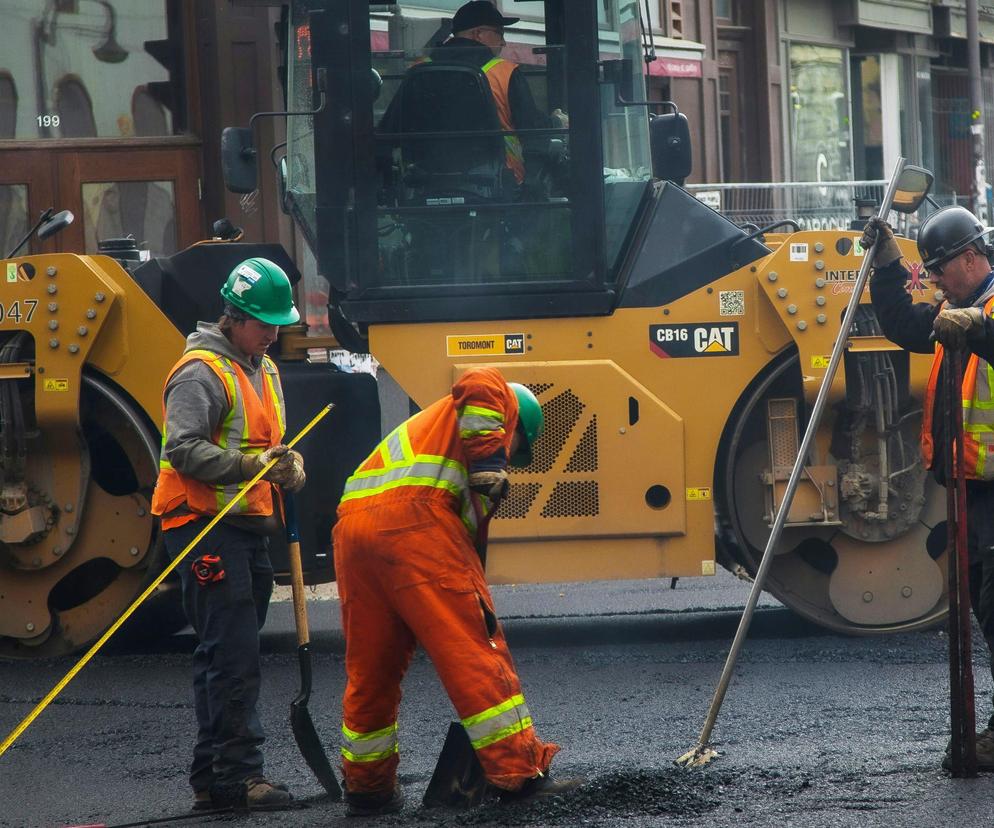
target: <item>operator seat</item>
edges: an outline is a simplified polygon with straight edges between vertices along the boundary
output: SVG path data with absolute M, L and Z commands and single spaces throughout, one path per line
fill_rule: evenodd
M 513 178 L 505 164 L 505 145 L 495 103 L 486 77 L 481 69 L 464 64 L 440 63 L 429 60 L 409 68 L 380 125 L 380 132 L 399 133 L 407 139 L 395 141 L 399 148 L 400 189 L 398 203 L 422 206 L 439 198 L 465 198 L 467 203 L 503 199 L 511 194 Z M 406 138 L 419 133 L 430 133 L 432 137 Z

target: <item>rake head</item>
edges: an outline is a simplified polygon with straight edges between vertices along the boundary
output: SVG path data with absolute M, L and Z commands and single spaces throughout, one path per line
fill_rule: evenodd
M 719 756 L 718 752 L 713 748 L 707 745 L 698 744 L 692 749 L 674 760 L 674 764 L 685 767 L 701 767 L 707 764 L 713 759 Z

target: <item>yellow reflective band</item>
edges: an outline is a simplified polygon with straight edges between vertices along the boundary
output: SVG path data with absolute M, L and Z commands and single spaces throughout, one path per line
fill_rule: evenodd
M 523 694 L 517 694 L 501 703 L 472 716 L 462 719 L 461 722 L 464 727 L 468 728 L 486 721 L 499 715 L 524 703 L 524 698 Z
M 466 405 L 459 410 L 458 415 L 461 418 L 465 416 L 478 416 L 496 419 L 503 424 L 504 419 L 503 414 L 499 411 L 480 406 Z
M 471 742 L 472 747 L 477 750 L 502 740 L 532 726 L 533 724 L 532 718 L 529 716 L 513 723 L 488 736 L 475 740 Z
M 479 749 L 502 740 L 531 727 L 533 723 L 522 694 L 517 694 L 509 699 L 480 713 L 462 720 L 462 724 L 467 731 L 474 749 Z
M 377 761 L 399 753 L 399 746 L 397 738 L 398 724 L 395 722 L 385 728 L 367 733 L 360 733 L 349 728 L 343 723 L 341 730 L 342 744 L 340 750 L 342 756 L 350 761 L 359 763 Z

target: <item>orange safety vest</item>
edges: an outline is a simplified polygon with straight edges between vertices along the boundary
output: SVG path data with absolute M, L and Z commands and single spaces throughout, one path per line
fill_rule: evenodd
M 489 61 L 480 68 L 486 76 L 493 95 L 502 129 L 507 132 L 515 132 L 515 126 L 512 119 L 508 92 L 511 74 L 517 68 L 517 64 L 498 57 Z M 506 165 L 513 173 L 517 183 L 521 184 L 524 180 L 525 174 L 522 145 L 517 135 L 505 135 Z
M 456 383 L 451 394 L 439 400 L 400 425 L 379 444 L 347 481 L 338 511 L 341 516 L 370 505 L 414 499 L 435 500 L 457 511 L 470 535 L 474 537 L 486 504 L 472 495 L 468 482 L 468 470 L 474 453 L 480 457 L 491 455 L 503 448 L 508 453 L 518 418 L 517 399 L 497 370 L 491 367 L 468 370 Z
M 210 440 L 223 449 L 235 448 L 244 453 L 258 454 L 280 443 L 285 432 L 285 410 L 278 370 L 274 362 L 267 355 L 262 358 L 260 369 L 263 373 L 263 392 L 261 400 L 243 369 L 234 361 L 208 350 L 191 350 L 184 354 L 170 372 L 165 388 L 178 370 L 190 362 L 199 360 L 209 366 L 219 378 L 226 393 L 229 408 Z M 199 516 L 216 514 L 244 488 L 244 482 L 225 484 L 209 484 L 184 475 L 174 468 L 166 456 L 165 389 L 163 395 L 163 415 L 164 421 L 158 478 L 152 501 L 152 514 L 163 516 L 162 525 L 164 529 L 171 529 L 189 522 Z M 273 513 L 274 498 L 278 490 L 269 482 L 260 480 L 233 508 L 229 514 L 267 516 Z M 186 502 L 191 514 L 168 516 Z
M 994 388 L 994 368 L 975 354 L 971 354 L 964 372 L 962 388 L 964 474 L 967 479 L 994 480 L 994 463 L 988 462 L 988 456 L 994 441 L 994 400 L 991 393 Z M 932 432 L 933 415 L 940 367 L 944 351 L 943 347 L 937 343 L 925 395 L 921 439 L 923 457 L 927 468 L 933 468 L 934 456 L 934 444 Z M 984 313 L 989 316 L 994 315 L 994 296 L 984 304 Z

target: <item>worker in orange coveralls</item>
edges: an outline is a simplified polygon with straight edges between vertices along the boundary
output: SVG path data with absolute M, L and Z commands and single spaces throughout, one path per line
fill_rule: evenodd
M 498 370 L 489 367 L 467 370 L 446 396 L 412 417 L 388 435 L 347 481 L 334 530 L 335 562 L 346 642 L 347 685 L 343 699 L 342 752 L 347 815 L 370 816 L 400 811 L 404 798 L 397 784 L 399 687 L 418 642 L 424 647 L 460 717 L 489 782 L 509 798 L 524 799 L 561 794 L 582 784 L 582 779 L 554 779 L 547 774 L 558 746 L 538 740 L 505 639 L 497 620 L 480 558 L 474 546 L 481 522 L 486 522 L 508 490 L 507 466 L 530 464 L 532 446 L 544 427 L 541 408 L 533 393 L 521 384 L 508 384 Z

